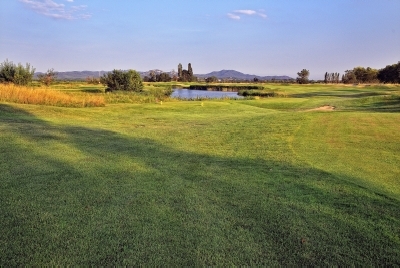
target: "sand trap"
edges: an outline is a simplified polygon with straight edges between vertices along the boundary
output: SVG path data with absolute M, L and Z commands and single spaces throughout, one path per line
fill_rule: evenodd
M 310 111 L 334 111 L 335 109 L 335 107 L 334 106 L 326 105 L 324 106 L 323 106 L 313 109 L 307 110 Z

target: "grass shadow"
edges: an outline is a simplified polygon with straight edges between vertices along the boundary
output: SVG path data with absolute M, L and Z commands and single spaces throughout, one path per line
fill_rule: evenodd
M 53 264 L 58 265 L 232 265 L 364 265 L 399 265 L 400 245 L 398 233 L 400 202 L 351 183 L 351 178 L 343 179 L 314 168 L 258 159 L 222 157 L 180 151 L 149 139 L 126 136 L 114 131 L 82 127 L 58 126 L 50 124 L 23 110 L 0 103 L 0 120 L 3 139 L 0 143 L 1 169 L 5 171 L 0 176 L 0 228 L 0 266 Z

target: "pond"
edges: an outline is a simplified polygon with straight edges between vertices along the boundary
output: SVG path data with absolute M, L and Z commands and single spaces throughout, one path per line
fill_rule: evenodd
M 239 96 L 237 92 L 212 91 L 208 90 L 197 90 L 183 89 L 175 88 L 174 91 L 171 96 L 173 98 L 189 99 L 204 98 L 211 98 L 215 99 L 222 98 L 244 98 L 241 96 Z

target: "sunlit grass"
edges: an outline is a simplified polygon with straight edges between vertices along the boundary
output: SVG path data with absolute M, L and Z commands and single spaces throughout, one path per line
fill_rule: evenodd
M 27 104 L 35 104 L 55 106 L 70 107 L 96 107 L 105 105 L 104 97 L 100 96 L 96 96 L 87 94 L 74 95 L 68 94 L 58 91 L 48 89 L 44 88 L 38 88 L 18 86 L 11 84 L 0 84 L 0 101 L 7 102 Z
M 0 228 L 0 266 L 88 265 L 99 266 L 314 266 L 400 266 L 400 187 L 399 128 L 400 116 L 396 89 L 344 88 L 314 87 L 288 86 L 287 98 L 263 98 L 251 100 L 175 101 L 135 103 L 131 100 L 116 101 L 105 106 L 87 109 L 5 103 L 0 103 Z M 338 107 L 332 112 L 309 111 L 326 103 Z M 78 91 L 72 95 L 86 94 Z

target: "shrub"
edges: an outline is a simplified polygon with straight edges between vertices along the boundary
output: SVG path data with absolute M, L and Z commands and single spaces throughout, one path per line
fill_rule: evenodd
M 143 85 L 142 80 L 138 72 L 134 71 L 135 70 L 130 70 L 126 72 L 119 70 L 114 69 L 112 72 L 105 74 L 101 77 L 100 82 L 107 87 L 105 92 L 114 91 L 132 91 L 139 92 L 143 90 Z
M 16 65 L 12 62 L 11 62 L 7 60 L 0 64 L 0 82 L 3 83 L 13 83 L 17 85 L 27 85 L 32 82 L 32 78 L 34 74 L 35 68 L 31 67 L 29 63 L 26 63 L 25 67 L 21 64 Z
M 56 79 L 57 77 L 57 73 L 53 70 L 55 69 L 49 69 L 46 73 L 42 74 L 39 74 L 38 77 L 39 81 L 46 86 L 50 86 Z

